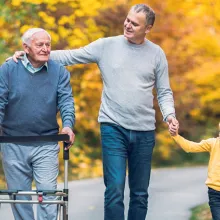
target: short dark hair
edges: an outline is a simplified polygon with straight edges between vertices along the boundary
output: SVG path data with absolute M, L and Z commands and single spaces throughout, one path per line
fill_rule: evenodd
M 137 4 L 133 6 L 130 8 L 136 12 L 136 13 L 143 12 L 146 16 L 146 23 L 147 25 L 151 25 L 153 26 L 155 19 L 155 13 L 153 9 L 147 5 L 145 4 Z

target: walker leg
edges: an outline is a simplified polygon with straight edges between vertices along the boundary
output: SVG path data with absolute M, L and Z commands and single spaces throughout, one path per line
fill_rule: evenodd
M 68 220 L 68 190 L 69 192 L 68 187 L 68 166 L 69 154 L 69 150 L 65 150 L 66 143 L 64 142 L 63 152 L 64 166 L 64 187 L 63 192 L 66 193 L 67 196 L 63 197 L 63 201 L 65 202 L 63 206 L 63 220 Z
M 66 205 L 65 203 L 63 206 L 63 220 L 68 220 L 68 215 Z
M 58 205 L 58 211 L 57 220 L 62 220 L 61 217 L 61 205 Z

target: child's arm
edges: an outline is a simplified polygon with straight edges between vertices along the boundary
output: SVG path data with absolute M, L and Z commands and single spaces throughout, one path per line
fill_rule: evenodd
M 212 138 L 205 140 L 203 140 L 200 142 L 199 143 L 191 141 L 188 140 L 179 135 L 175 135 L 177 136 L 172 136 L 172 137 L 175 141 L 184 151 L 189 152 L 210 152 L 212 146 L 215 139 L 216 138 Z
M 169 131 L 172 137 L 175 141 L 184 151 L 189 152 L 210 152 L 211 147 L 213 144 L 214 138 L 209 139 L 201 141 L 200 143 L 195 142 L 191 141 L 188 140 L 184 138 L 178 134 L 179 126 L 172 130 L 173 131 L 169 130 Z

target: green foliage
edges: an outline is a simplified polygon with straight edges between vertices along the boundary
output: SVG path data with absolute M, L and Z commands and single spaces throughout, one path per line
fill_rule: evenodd
M 192 217 L 191 215 L 190 220 L 212 220 L 212 218 L 211 214 L 210 209 L 207 203 L 205 204 L 203 204 L 196 207 L 192 209 Z

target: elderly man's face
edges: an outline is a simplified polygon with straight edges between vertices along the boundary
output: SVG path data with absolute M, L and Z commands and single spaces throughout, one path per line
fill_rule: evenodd
M 140 12 L 138 13 L 131 9 L 126 18 L 124 24 L 124 35 L 130 43 L 139 44 L 143 43 L 146 35 L 150 30 L 153 27 L 150 25 L 146 25 L 146 15 L 142 12 Z
M 29 60 L 32 64 L 35 67 L 39 67 L 43 65 L 44 63 L 48 61 L 50 55 L 51 47 L 51 41 L 47 33 L 43 31 L 36 33 L 32 36 L 31 41 L 29 45 L 23 44 L 25 52 L 26 52 Z

